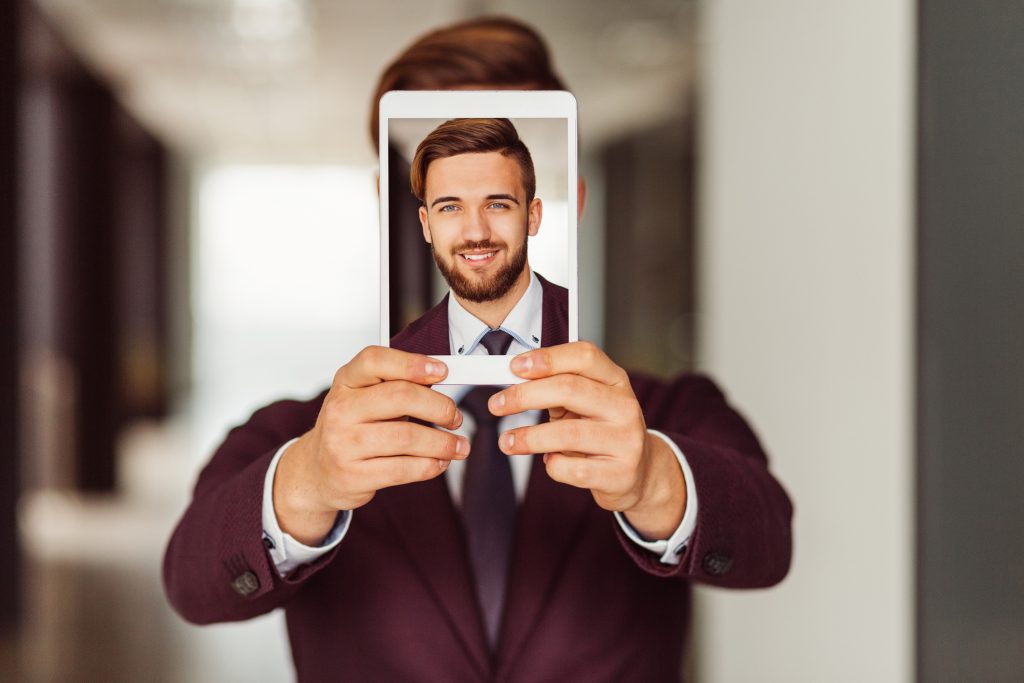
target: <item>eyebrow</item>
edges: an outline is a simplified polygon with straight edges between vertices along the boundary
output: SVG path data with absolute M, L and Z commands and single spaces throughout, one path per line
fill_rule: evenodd
M 489 201 L 494 200 L 506 200 L 511 201 L 518 205 L 520 204 L 518 200 L 515 196 L 507 194 L 492 194 L 486 196 L 485 200 Z M 454 201 L 461 201 L 459 197 L 453 196 L 445 196 L 441 197 L 438 197 L 430 203 L 431 208 L 440 203 Z

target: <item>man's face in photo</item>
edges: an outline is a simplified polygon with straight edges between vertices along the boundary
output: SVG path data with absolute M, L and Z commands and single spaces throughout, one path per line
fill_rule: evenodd
M 521 168 L 516 160 L 496 152 L 462 154 L 434 160 L 426 170 L 424 204 L 419 211 L 424 238 L 431 246 L 435 261 L 454 293 L 460 298 L 475 302 L 497 301 L 508 293 L 523 274 L 527 264 L 527 237 L 537 234 L 541 220 L 541 201 L 537 197 L 527 203 Z

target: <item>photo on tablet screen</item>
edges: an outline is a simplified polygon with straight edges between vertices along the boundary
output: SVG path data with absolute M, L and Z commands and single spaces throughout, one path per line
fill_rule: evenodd
M 445 356 L 450 369 L 481 368 L 487 356 L 517 354 L 528 350 L 575 339 L 575 288 L 575 203 L 576 170 L 570 145 L 570 131 L 575 129 L 565 117 L 393 117 L 386 118 L 388 176 L 380 179 L 387 188 L 387 237 L 393 246 L 400 242 L 429 256 L 429 267 L 411 284 L 406 269 L 391 267 L 387 285 L 388 292 L 415 290 L 406 302 L 391 295 L 390 303 L 399 307 L 387 317 L 389 339 L 443 320 L 447 325 L 447 343 L 430 346 L 430 355 Z M 489 383 L 495 376 L 460 373 L 453 383 Z

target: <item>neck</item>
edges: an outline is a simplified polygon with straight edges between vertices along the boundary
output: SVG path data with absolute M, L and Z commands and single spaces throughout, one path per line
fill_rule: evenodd
M 474 302 L 466 300 L 452 292 L 459 304 L 467 311 L 493 329 L 497 329 L 504 321 L 508 315 L 525 293 L 530 284 L 531 274 L 530 268 L 525 266 L 513 285 L 505 295 L 498 299 L 484 302 Z

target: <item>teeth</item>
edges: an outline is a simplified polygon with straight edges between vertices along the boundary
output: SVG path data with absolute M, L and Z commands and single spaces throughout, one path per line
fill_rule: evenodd
M 477 261 L 484 260 L 493 256 L 494 252 L 490 252 L 483 254 L 464 254 L 462 255 L 465 259 L 473 261 Z

